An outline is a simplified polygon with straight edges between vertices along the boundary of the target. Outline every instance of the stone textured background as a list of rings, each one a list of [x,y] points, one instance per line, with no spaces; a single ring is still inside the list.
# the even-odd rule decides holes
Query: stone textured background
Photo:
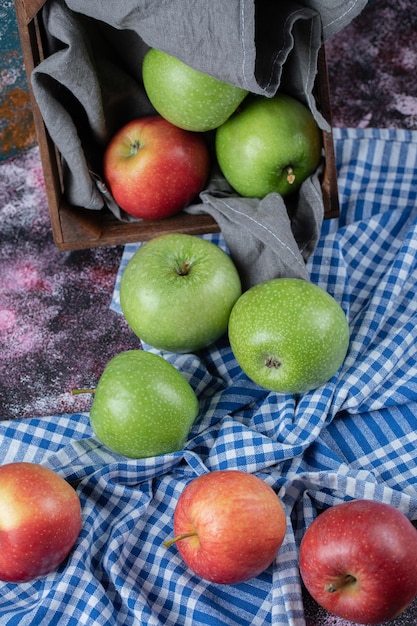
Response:
[[[2,0],[0,11],[0,160],[8,158],[36,144],[30,101],[17,26],[13,0]]]

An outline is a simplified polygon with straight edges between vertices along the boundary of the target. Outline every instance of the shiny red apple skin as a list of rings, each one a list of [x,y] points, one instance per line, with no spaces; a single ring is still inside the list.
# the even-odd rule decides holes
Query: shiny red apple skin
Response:
[[[354,500],[336,505],[319,514],[306,531],[300,546],[300,572],[305,585],[311,596],[324,608],[338,617],[361,624],[379,624],[393,619],[405,610],[417,595],[417,530],[404,514],[391,505],[369,500]]]
[[[160,116],[149,116],[133,120],[122,127],[111,139],[104,153],[103,166],[104,178],[117,204],[127,213],[137,218],[148,219],[162,219],[175,214],[184,208],[202,191],[208,178],[210,167],[210,155],[204,136],[199,133],[195,133],[178,128]]]
[[[0,580],[17,583],[26,582],[43,576],[55,570],[69,554],[74,545],[82,526],[81,509],[79,498],[74,489],[62,478],[50,469],[34,463],[16,462],[0,466]]]
[[[174,514],[174,536],[196,531],[197,535],[178,540],[176,544],[183,559],[190,569],[201,578],[220,584],[236,584],[257,576],[273,562],[282,544],[286,530],[286,519],[285,512],[280,500],[271,487],[257,476],[237,470],[218,470],[201,475],[190,482],[180,496]]]

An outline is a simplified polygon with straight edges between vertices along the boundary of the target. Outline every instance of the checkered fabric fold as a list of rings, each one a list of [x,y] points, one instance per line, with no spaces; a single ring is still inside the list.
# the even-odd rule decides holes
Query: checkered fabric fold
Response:
[[[303,533],[320,509],[351,498],[369,498],[394,504],[411,519],[417,519],[417,256],[417,132],[404,130],[334,129],[341,208],[340,219],[325,221],[318,247],[307,265],[312,280],[338,299],[348,317],[351,333],[350,349],[341,370],[324,386],[299,397],[269,393],[255,385],[241,372],[225,340],[196,355],[163,354],[187,377],[199,397],[202,410],[183,451],[142,460],[131,460],[111,453],[94,438],[86,413],[0,422],[0,450],[2,463],[20,460],[42,463],[54,469],[76,487],[83,506],[83,528],[74,550],[58,571],[34,582],[17,585],[0,583],[0,626],[50,625],[71,626],[246,625],[303,626],[305,622],[296,551]],[[215,585],[199,579],[184,565],[175,547],[166,550],[162,542],[172,534],[173,511],[182,489],[196,475],[218,469],[239,469],[259,475],[281,496],[289,520],[286,539],[274,564],[258,577],[236,586]],[[129,244],[125,249],[111,307],[120,311],[118,287],[122,270],[138,246]],[[208,238],[225,247],[220,234]]]

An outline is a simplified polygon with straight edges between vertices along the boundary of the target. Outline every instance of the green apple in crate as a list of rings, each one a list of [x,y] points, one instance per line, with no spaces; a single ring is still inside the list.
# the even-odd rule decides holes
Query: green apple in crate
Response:
[[[322,288],[306,280],[295,278],[277,278],[257,284],[242,295],[233,307],[229,321],[229,337],[231,347],[237,361],[247,376],[261,386],[269,390],[284,393],[302,393],[316,388],[327,382],[337,371],[344,361],[349,346],[349,327],[344,311],[336,300]]]
[[[204,187],[209,175],[211,163],[209,151],[203,135],[186,131],[175,126],[160,116],[150,116],[135,119],[124,125],[111,139],[105,151],[103,162],[103,169],[106,182],[116,202],[127,213],[139,219],[162,219],[177,213],[193,201]]]
[[[319,514],[307,529],[300,546],[300,571],[307,590],[320,605],[336,616],[359,624],[382,624],[394,619],[406,609],[417,595],[417,529],[403,513],[392,505],[372,500],[351,500],[334,506]]]
[[[234,85],[219,80],[207,74],[194,69],[176,58],[152,47],[146,54],[143,61],[142,72],[143,83],[149,100],[159,114],[175,125],[186,130],[203,132],[216,128],[228,119],[246,96],[248,91]]]
[[[280,93],[273,97],[250,96],[228,120],[217,129],[215,141],[217,160],[223,175],[236,192],[242,196],[262,198],[269,193],[276,192],[283,197],[297,190],[300,186],[317,168],[321,160],[322,148],[322,134],[310,110],[303,104],[290,96]]]
[[[161,350],[183,353],[196,351],[209,345],[218,339],[226,332],[230,313],[234,304],[241,294],[241,281],[237,270],[232,260],[219,246],[208,240],[196,236],[179,233],[163,234],[150,240],[138,249],[123,271],[120,286],[120,302],[123,314],[128,324],[142,341]]]
[[[141,350],[128,350],[118,354],[108,362],[98,382],[90,412],[90,421],[92,428],[98,439],[112,450],[129,458],[144,458],[181,450],[198,413],[199,403],[194,391],[182,373],[161,356]]]
[[[19,461],[1,465],[0,470],[0,580],[16,583],[27,582],[47,575],[55,570],[67,557],[73,548],[82,527],[82,520],[80,500],[74,488],[61,476],[47,467],[35,463]]]

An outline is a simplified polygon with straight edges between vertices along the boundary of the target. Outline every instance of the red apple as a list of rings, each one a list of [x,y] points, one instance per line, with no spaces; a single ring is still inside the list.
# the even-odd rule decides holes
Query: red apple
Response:
[[[150,116],[133,120],[120,129],[111,139],[104,155],[103,167],[105,180],[117,204],[130,215],[144,219],[158,219],[167,217],[178,212],[189,204],[203,188],[207,180],[210,168],[210,158],[208,149],[203,135],[178,128],[160,116]]]
[[[181,556],[190,569],[201,578],[217,583],[226,584],[234,584],[253,578],[265,570],[274,560],[282,544],[286,530],[286,516],[280,500],[271,487],[258,477],[245,472],[234,470],[220,471],[220,470],[201,475],[190,482],[180,496],[174,514],[174,538],[165,542],[166,547],[176,543]]]
[[[62,478],[50,469],[34,463],[16,462],[0,466],[0,579],[7,582],[25,582],[43,576],[56,569],[72,549],[81,529],[81,509],[79,499],[74,489]]]
[[[354,500],[331,507],[319,515],[307,529],[300,546],[300,572],[308,592],[325,609],[339,617],[362,624],[379,624],[393,619],[406,609],[417,595],[417,530],[404,514],[391,505],[370,500]]]

